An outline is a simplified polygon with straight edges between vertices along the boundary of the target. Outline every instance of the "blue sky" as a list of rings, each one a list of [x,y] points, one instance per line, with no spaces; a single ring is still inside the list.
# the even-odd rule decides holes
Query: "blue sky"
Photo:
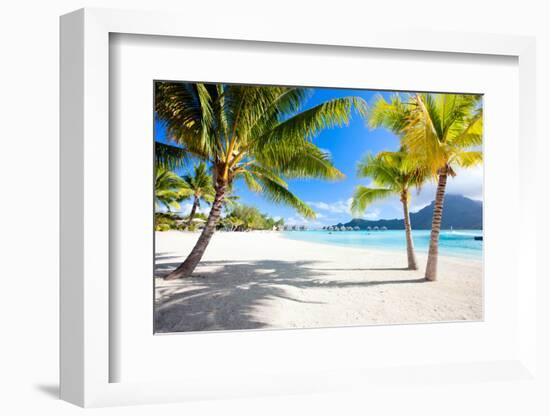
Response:
[[[249,191],[241,180],[236,182],[235,189],[241,203],[253,205],[271,216],[284,218],[287,224],[303,224],[312,227],[318,227],[349,221],[352,217],[349,211],[350,199],[354,189],[358,184],[369,185],[369,180],[356,178],[356,164],[365,154],[399,150],[399,140],[395,135],[384,129],[371,130],[359,116],[355,115],[348,126],[323,131],[314,141],[317,146],[330,153],[334,165],[346,175],[345,179],[334,182],[313,179],[288,181],[291,190],[314,209],[317,214],[316,220],[307,220],[301,217],[291,208],[268,201],[259,194]],[[447,192],[460,194],[477,200],[482,200],[482,168],[459,171],[455,178],[449,180]],[[305,107],[311,107],[329,99],[351,95],[363,97],[369,105],[379,96],[389,97],[393,93],[380,91],[315,88]],[[402,208],[397,196],[378,202],[370,206],[362,217],[368,219],[403,218]],[[435,194],[435,183],[429,183],[424,186],[420,193],[413,192],[410,211],[414,212],[431,202]],[[155,140],[166,142],[166,133],[161,123],[156,122],[155,127]],[[191,204],[183,202],[180,210],[185,214],[190,211]]]

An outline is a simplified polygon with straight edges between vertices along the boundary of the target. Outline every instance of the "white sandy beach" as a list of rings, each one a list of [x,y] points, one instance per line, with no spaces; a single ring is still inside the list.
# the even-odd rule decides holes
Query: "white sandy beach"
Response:
[[[175,281],[164,281],[162,277],[184,260],[198,237],[198,233],[170,232],[156,232],[156,275],[155,279],[156,319],[156,331],[161,332],[250,329],[331,327],[336,326],[474,320],[482,320],[482,264],[479,260],[439,257],[439,280],[435,282],[423,281],[423,270],[406,271],[406,253],[334,246],[286,239],[278,232],[216,232],[201,262],[192,277]],[[420,267],[425,265],[426,256],[417,252]]]

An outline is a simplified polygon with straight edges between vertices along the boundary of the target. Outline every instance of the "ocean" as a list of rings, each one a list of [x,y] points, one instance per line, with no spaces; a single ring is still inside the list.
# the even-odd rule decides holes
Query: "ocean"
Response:
[[[283,235],[289,239],[341,246],[390,250],[406,250],[405,230],[365,231],[333,231],[315,230],[313,231],[284,231]],[[465,258],[482,259],[482,253],[483,241],[474,240],[474,236],[482,236],[482,230],[441,230],[439,244],[439,251],[441,255]],[[430,230],[413,230],[413,238],[416,251],[427,253],[430,235]]]

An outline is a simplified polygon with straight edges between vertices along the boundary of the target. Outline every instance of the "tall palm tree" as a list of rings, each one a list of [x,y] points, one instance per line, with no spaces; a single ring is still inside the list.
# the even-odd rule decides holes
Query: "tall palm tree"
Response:
[[[157,166],[155,181],[155,208],[159,209],[164,206],[169,212],[172,209],[179,209],[179,202],[191,195],[191,193],[187,188],[185,182],[175,173],[160,166]]]
[[[372,178],[374,187],[357,186],[354,192],[351,208],[353,213],[363,213],[370,204],[377,200],[383,199],[393,195],[399,195],[403,207],[404,221],[407,249],[408,268],[414,271],[418,268],[414,250],[409,210],[410,196],[410,191],[412,187],[420,188],[427,178],[427,172],[421,168],[410,168],[406,162],[407,155],[403,152],[382,152],[375,156],[368,154],[358,165],[358,177]]]
[[[442,217],[446,184],[449,176],[455,177],[457,167],[468,168],[482,163],[482,151],[478,149],[482,142],[483,119],[482,114],[481,97],[477,95],[455,94],[432,94],[427,93],[411,95],[409,104],[411,109],[407,124],[402,133],[402,143],[406,148],[413,164],[425,166],[432,174],[437,175],[437,185],[425,278],[432,281],[437,279],[438,246]]]
[[[205,162],[200,162],[194,169],[193,174],[189,174],[182,176],[182,180],[184,181],[186,189],[192,194],[193,202],[187,223],[187,227],[191,226],[193,220],[197,210],[200,206],[200,200],[210,203],[213,201],[214,193],[211,176],[209,175]]]
[[[170,137],[188,152],[211,165],[215,193],[208,220],[196,244],[186,260],[166,277],[170,279],[189,276],[200,261],[216,228],[226,193],[236,179],[241,177],[251,190],[262,193],[273,201],[290,205],[305,217],[315,217],[314,211],[290,191],[284,178],[309,177],[328,179],[337,179],[343,176],[332,164],[327,154],[313,144],[311,140],[325,128],[347,124],[354,108],[362,115],[366,115],[366,103],[361,98],[353,97],[340,98],[324,102],[311,108],[302,109],[312,91],[304,88],[288,87],[244,86],[221,84],[158,82],[156,86],[155,107],[157,117],[165,122]]]

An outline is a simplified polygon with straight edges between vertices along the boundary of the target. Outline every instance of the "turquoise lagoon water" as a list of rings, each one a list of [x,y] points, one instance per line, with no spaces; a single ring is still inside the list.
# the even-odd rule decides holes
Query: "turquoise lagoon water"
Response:
[[[331,245],[388,250],[405,250],[406,246],[404,230],[368,231],[332,231],[317,230],[313,231],[286,231],[282,234],[287,238],[291,239]],[[481,260],[483,241],[476,241],[473,236],[482,236],[482,230],[442,230],[440,236],[439,253],[443,255],[466,258],[473,258]],[[416,250],[420,252],[428,252],[430,230],[413,230],[413,238]]]

